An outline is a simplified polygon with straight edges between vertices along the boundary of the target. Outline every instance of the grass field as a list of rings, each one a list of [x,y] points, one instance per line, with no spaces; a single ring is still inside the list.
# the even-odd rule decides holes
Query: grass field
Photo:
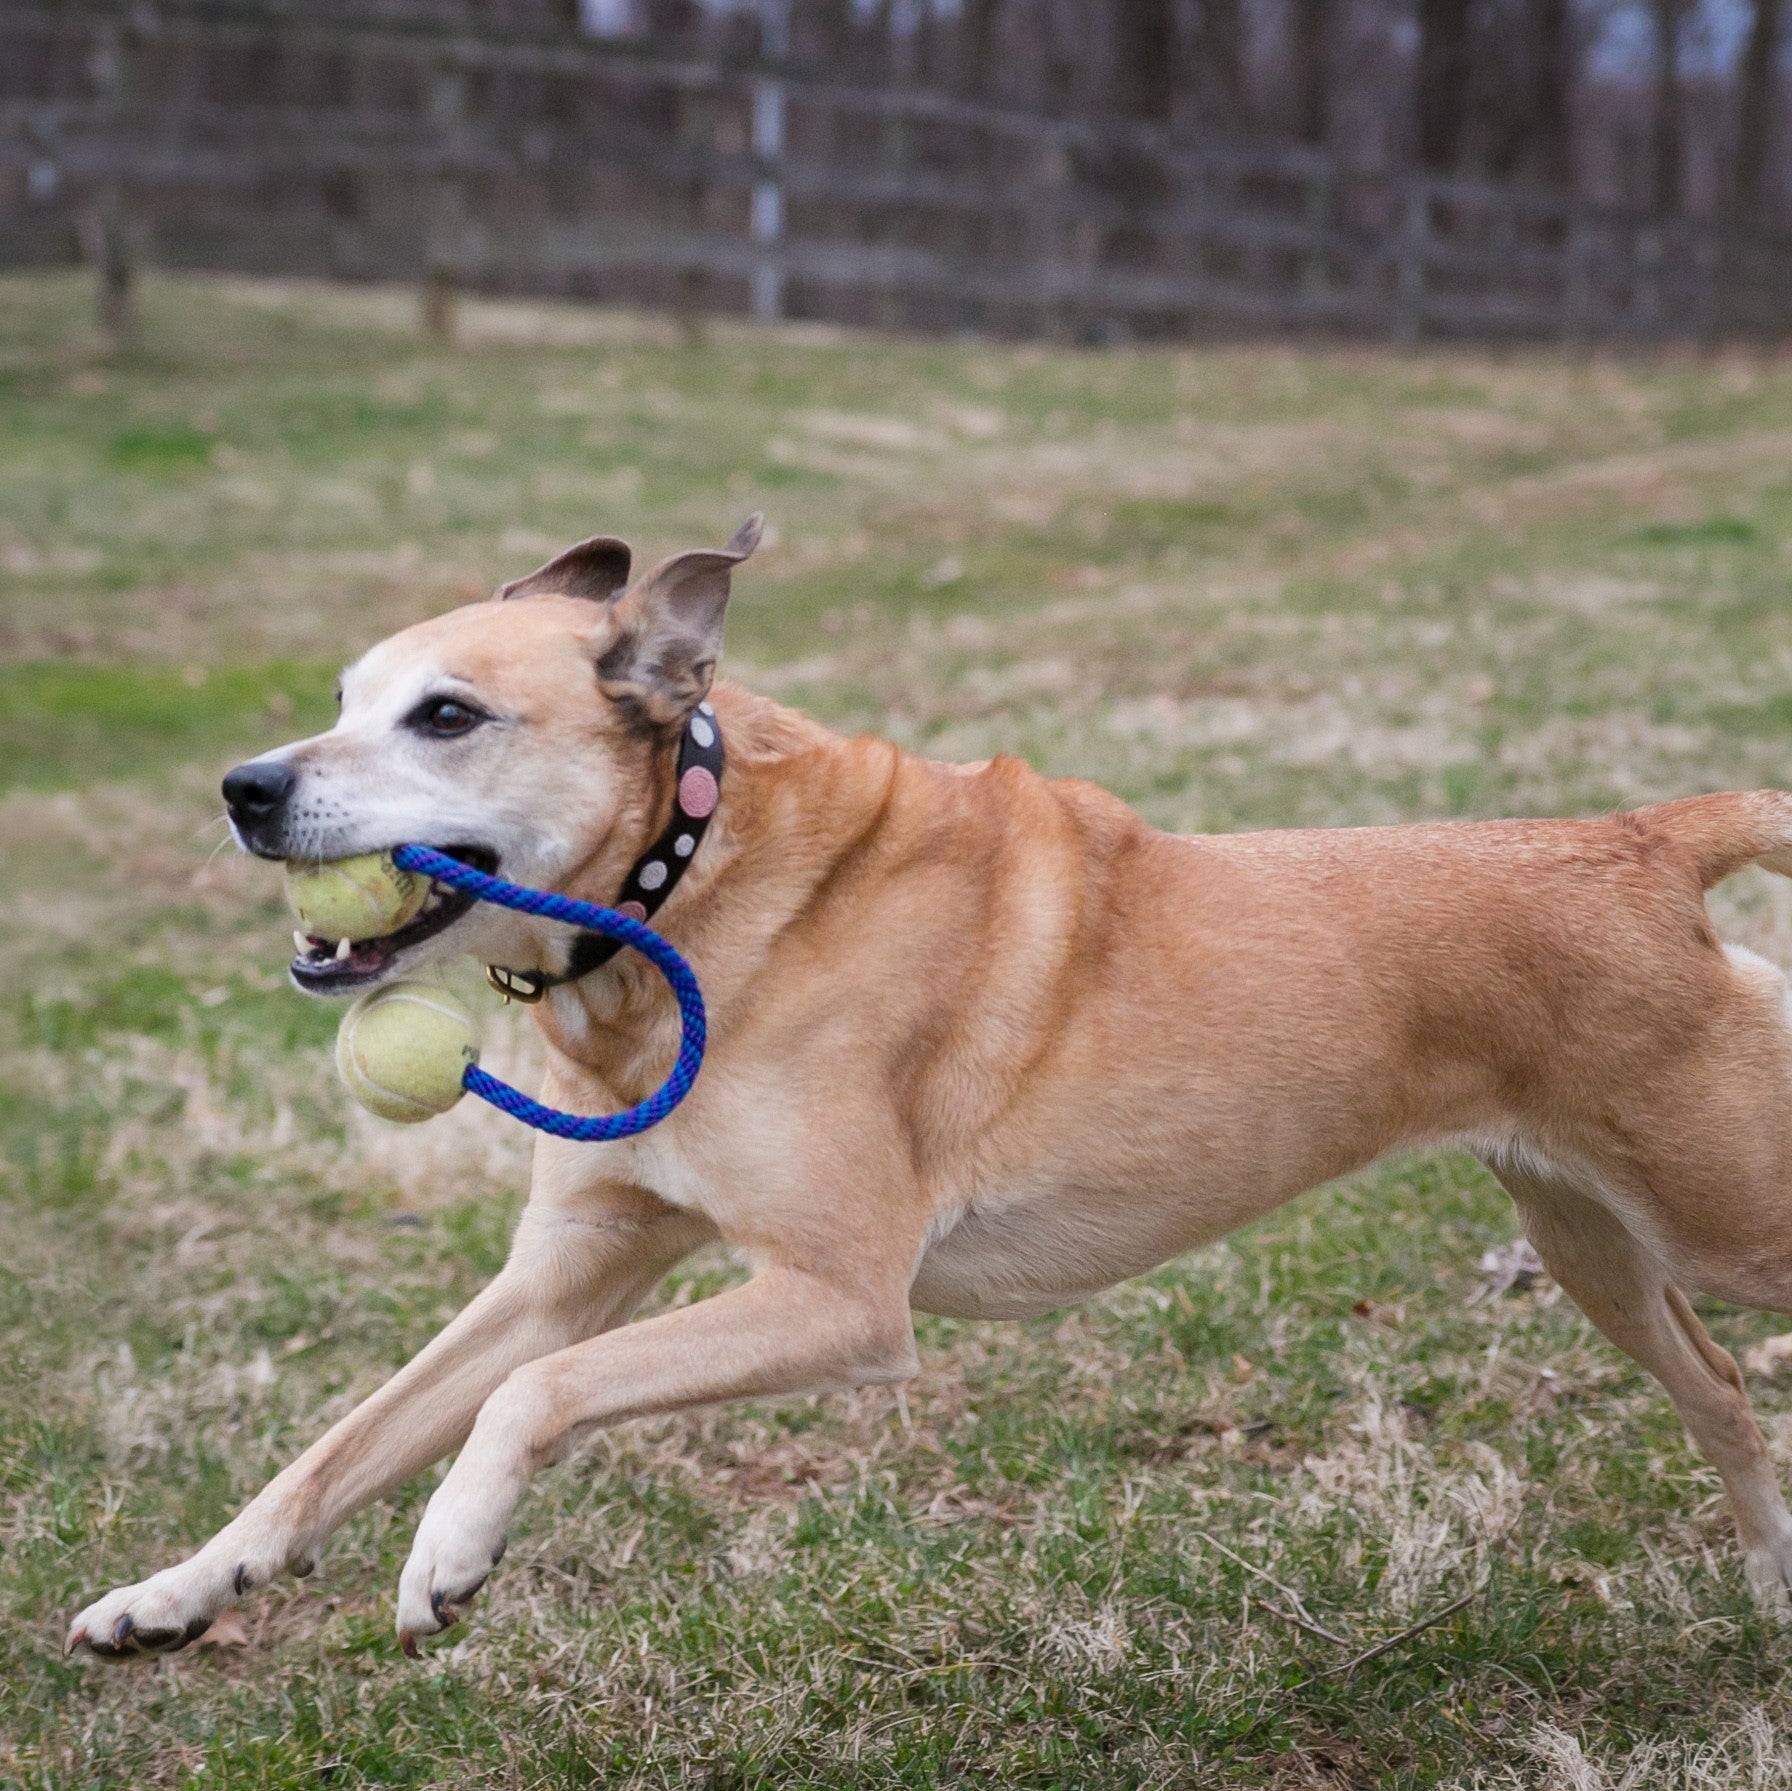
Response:
[[[1792,1642],[1747,1605],[1717,1484],[1660,1395],[1544,1285],[1478,1300],[1480,1255],[1515,1234],[1504,1196],[1466,1157],[1405,1161],[1312,1194],[1243,1234],[1079,1310],[1014,1327],[928,1321],[905,1414],[886,1391],[626,1426],[540,1478],[502,1568],[455,1644],[414,1666],[394,1646],[391,1597],[426,1485],[353,1523],[312,1580],[255,1597],[234,1642],[129,1670],[59,1660],[63,1624],[89,1596],[177,1557],[430,1335],[498,1264],[528,1171],[522,1130],[472,1111],[402,1134],[351,1113],[326,1066],[335,1016],[285,986],[287,923],[267,869],[219,850],[219,770],[324,721],[336,666],[391,627],[483,593],[580,534],[612,529],[648,553],[719,540],[755,506],[774,521],[730,622],[733,675],[835,722],[951,758],[1007,751],[1109,783],[1162,825],[1193,829],[1598,808],[1727,785],[1792,781],[1792,363],[1734,357],[1643,363],[1251,349],[1123,355],[721,328],[688,343],[659,321],[552,307],[473,305],[455,352],[424,349],[405,295],[203,281],[153,283],[140,348],[102,359],[73,281],[0,280],[0,1784],[27,1786],[789,1786],[1792,1787]],[[1764,877],[1719,892],[1724,931],[1792,964],[1792,896]],[[1792,1458],[1792,1386],[1750,1374],[1775,1454]],[[1711,1306],[1711,1328],[1739,1352],[1788,1322]],[[702,1298],[736,1271],[697,1260],[660,1297]],[[1467,1594],[1467,1606],[1369,1661],[1354,1658]],[[493,1051],[526,1078],[531,1045],[519,1028]]]

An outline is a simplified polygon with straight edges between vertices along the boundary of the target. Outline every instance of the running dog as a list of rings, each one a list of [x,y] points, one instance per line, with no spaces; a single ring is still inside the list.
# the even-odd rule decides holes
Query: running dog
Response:
[[[346,670],[336,726],[233,770],[223,786],[239,844],[265,859],[334,859],[422,841],[529,884],[608,904],[626,889],[658,891],[657,924],[698,969],[710,1013],[709,1057],[690,1097],[657,1129],[615,1144],[538,1141],[528,1202],[502,1272],[417,1358],[284,1471],[189,1560],[101,1598],[73,1620],[67,1644],[113,1660],[182,1647],[255,1586],[310,1567],[329,1535],[359,1508],[458,1449],[425,1511],[398,1589],[397,1625],[405,1650],[453,1624],[496,1565],[529,1479],[595,1427],[711,1402],[903,1381],[917,1369],[910,1311],[1019,1318],[1097,1294],[1390,1152],[1463,1144],[1502,1181],[1550,1272],[1609,1339],[1657,1377],[1724,1478],[1750,1585],[1783,1609],[1792,1583],[1792,1523],[1734,1362],[1701,1327],[1686,1292],[1792,1311],[1792,1009],[1779,971],[1714,936],[1702,892],[1752,861],[1792,876],[1792,795],[1711,794],[1602,818],[1179,837],[1154,831],[1109,793],[1016,763],[934,764],[874,738],[848,739],[714,676],[732,574],[759,538],[756,517],[723,550],[680,553],[632,583],[626,545],[593,537],[496,595],[394,635]],[[611,1112],[656,1087],[673,1055],[678,1016],[654,972],[555,925],[446,894],[389,938],[305,942],[292,976],[312,993],[354,992],[448,954],[471,953],[535,1005],[547,1052],[544,1098],[563,1109]],[[692,1248],[719,1237],[751,1265],[750,1280],[712,1298],[630,1324],[634,1306]],[[718,738],[722,765],[706,786],[678,770],[687,741]]]

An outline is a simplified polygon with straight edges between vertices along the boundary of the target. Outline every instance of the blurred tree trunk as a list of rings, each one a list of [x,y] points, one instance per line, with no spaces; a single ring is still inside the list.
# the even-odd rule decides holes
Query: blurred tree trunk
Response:
[[[1293,0],[1290,36],[1294,108],[1293,133],[1299,142],[1321,147],[1329,135],[1329,0]]]
[[[794,0],[791,12],[792,53],[796,59],[840,72],[852,64],[854,14],[852,0]]]
[[[1687,0],[1651,0],[1654,34],[1653,61],[1652,172],[1651,199],[1654,211],[1661,216],[1675,215],[1681,210],[1683,194],[1683,158],[1681,104],[1681,54]]]
[[[1200,0],[1197,54],[1201,111],[1196,121],[1201,126],[1227,130],[1239,130],[1247,127],[1249,116],[1244,50],[1244,26],[1240,0]]]
[[[1175,0],[1113,0],[1115,37],[1114,78],[1116,110],[1124,116],[1156,123],[1168,123],[1172,120],[1177,81],[1178,38]]]
[[[1754,0],[1753,18],[1740,73],[1741,92],[1732,190],[1735,215],[1744,220],[1762,219],[1769,199],[1768,167],[1776,133],[1780,80],[1778,63],[1781,44],[1782,0]]]
[[[657,41],[671,43],[690,41],[695,35],[700,14],[694,0],[646,0],[638,9],[647,35]]]
[[[997,24],[1003,0],[965,0],[961,20],[961,85],[966,92],[977,97],[989,97],[994,90],[995,56],[997,40]],[[842,4],[850,6],[850,0],[842,0]]]
[[[1449,173],[1460,166],[1470,99],[1470,0],[1418,0],[1418,42],[1415,103],[1419,165],[1429,170]]]
[[[1574,185],[1574,154],[1572,108],[1575,79],[1575,51],[1569,0],[1530,0],[1529,14],[1533,77],[1531,152],[1536,177],[1542,186],[1565,192]]]

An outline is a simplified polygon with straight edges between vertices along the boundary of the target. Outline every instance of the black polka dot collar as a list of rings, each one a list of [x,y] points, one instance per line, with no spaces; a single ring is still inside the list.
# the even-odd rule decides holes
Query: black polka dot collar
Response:
[[[688,718],[680,739],[672,817],[649,849],[633,865],[612,908],[644,923],[665,903],[692,861],[718,805],[725,753],[713,706],[705,700]],[[508,999],[533,1004],[551,988],[581,979],[610,960],[621,948],[620,942],[594,932],[582,931],[575,937],[565,972],[556,973],[487,966],[487,981]]]

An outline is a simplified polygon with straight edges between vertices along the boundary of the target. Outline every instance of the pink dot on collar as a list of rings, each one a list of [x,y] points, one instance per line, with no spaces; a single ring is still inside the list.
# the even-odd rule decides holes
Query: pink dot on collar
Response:
[[[719,787],[713,774],[705,768],[699,766],[688,769],[680,780],[678,788],[678,800],[683,811],[694,818],[706,817],[714,810],[719,798]]]
[[[617,904],[615,912],[639,922],[644,922],[647,918],[647,912],[644,905],[640,902],[635,900],[629,900]]]

